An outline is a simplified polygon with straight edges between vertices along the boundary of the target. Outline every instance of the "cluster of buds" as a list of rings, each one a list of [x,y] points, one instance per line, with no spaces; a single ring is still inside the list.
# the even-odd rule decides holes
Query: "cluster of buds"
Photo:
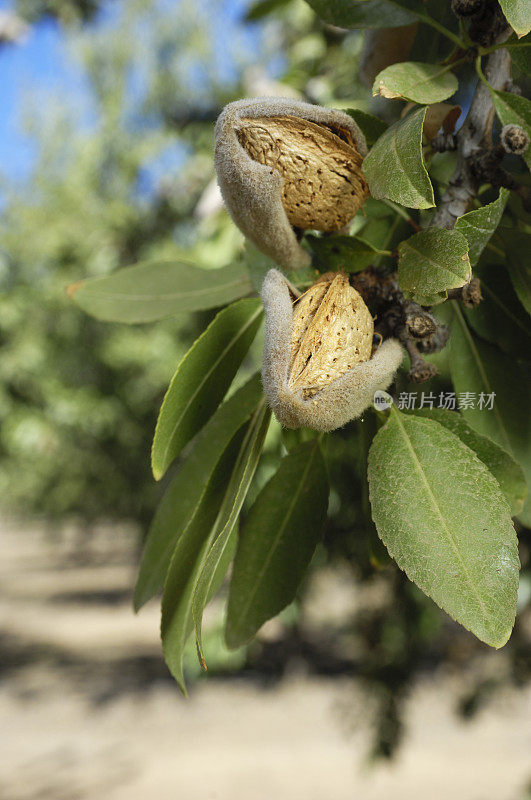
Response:
[[[286,269],[294,269],[310,265],[310,255],[299,245],[298,234],[305,229],[333,232],[340,230],[350,222],[368,196],[368,187],[361,169],[361,163],[367,151],[365,138],[352,118],[340,111],[330,110],[296,100],[280,98],[258,98],[234,102],[226,106],[217,121],[215,131],[215,164],[220,188],[227,208],[237,226],[261,250]]]

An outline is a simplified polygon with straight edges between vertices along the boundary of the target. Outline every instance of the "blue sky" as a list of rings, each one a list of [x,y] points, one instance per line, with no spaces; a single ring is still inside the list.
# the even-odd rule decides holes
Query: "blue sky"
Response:
[[[22,119],[24,100],[28,93],[36,94],[40,92],[60,92],[63,88],[73,92],[80,79],[73,69],[69,69],[58,25],[51,20],[41,22],[30,30],[26,41],[19,45],[5,45],[0,48],[0,94],[2,98],[2,112],[0,116],[0,171],[12,180],[26,177],[30,169],[34,154],[34,149],[27,137],[23,134]],[[0,2],[0,8],[5,8],[7,4]]]
[[[31,139],[24,133],[23,115],[27,98],[31,97],[33,101],[51,96],[65,98],[65,102],[74,103],[90,113],[90,96],[81,71],[69,56],[64,29],[52,19],[46,19],[31,27],[26,39],[21,44],[0,46],[0,96],[2,100],[0,118],[0,174],[12,181],[25,181],[30,175],[35,152]],[[218,47],[220,57],[219,61],[227,71],[226,77],[230,77],[231,64],[226,51],[226,42],[230,40],[232,30],[239,27],[239,20],[249,0],[226,0],[222,5],[219,23]],[[110,4],[106,4],[94,25],[104,25],[110,23],[115,15]],[[245,30],[245,42],[251,51],[259,36],[259,31],[255,25]],[[0,0],[0,10],[12,8],[12,3],[7,0]],[[119,8],[124,0],[119,3],[114,0],[114,9]]]

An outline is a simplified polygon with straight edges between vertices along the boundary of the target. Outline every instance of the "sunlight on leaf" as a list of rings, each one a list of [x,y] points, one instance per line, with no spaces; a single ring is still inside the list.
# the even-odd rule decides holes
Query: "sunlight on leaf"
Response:
[[[69,295],[84,311],[100,320],[127,323],[144,323],[156,321],[181,313],[218,307],[248,294],[253,290],[247,270],[243,264],[236,264],[218,269],[202,269],[180,261],[148,262],[119,270],[106,277],[90,279],[73,284],[68,291]]]
[[[390,66],[383,70],[376,76],[372,90],[373,97],[379,95],[388,99],[405,99],[423,105],[438,103],[448,98],[456,92],[458,87],[458,80],[447,67],[417,62],[401,62]]]
[[[375,437],[369,455],[369,483],[373,517],[380,537],[399,566],[420,588],[451,616],[487,644],[499,648],[507,642],[514,623],[519,570],[517,540],[506,501],[496,480],[476,454],[455,435],[436,421],[403,414],[392,408],[388,421]]]
[[[426,108],[421,108],[391,125],[379,138],[363,162],[362,169],[368,181],[372,196],[377,199],[387,198],[407,207],[425,209],[434,206],[433,188],[424,163],[422,152],[422,134]]]

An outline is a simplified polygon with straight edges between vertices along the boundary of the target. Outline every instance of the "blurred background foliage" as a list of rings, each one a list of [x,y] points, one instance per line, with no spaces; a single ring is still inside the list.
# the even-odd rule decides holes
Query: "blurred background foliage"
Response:
[[[102,275],[124,265],[148,258],[182,256],[209,267],[230,262],[242,239],[219,208],[213,191],[212,124],[224,103],[242,94],[245,81],[266,80],[266,69],[253,77],[257,46],[264,66],[276,57],[273,41],[281,34],[280,20],[266,31],[245,31],[257,25],[240,21],[242,7],[224,24],[224,3],[139,3],[31,2],[21,0],[16,11],[33,25],[51,14],[63,23],[62,38],[83,83],[82,103],[51,95],[26,97],[24,127],[37,152],[30,178],[15,184],[4,177],[1,184],[3,213],[0,223],[0,332],[3,354],[0,370],[0,493],[14,510],[51,515],[74,513],[89,517],[110,515],[148,518],[158,497],[149,474],[149,447],[159,400],[181,354],[200,329],[201,320],[174,319],[158,325],[130,328],[94,323],[67,302],[65,286],[87,275]],[[302,4],[289,13],[288,38],[292,46],[298,30],[318,45],[323,37],[312,33],[313,13]]]
[[[364,35],[323,26],[303,0],[265,0],[252,4],[214,0],[103,2],[96,0],[19,0],[11,9],[31,26],[60,25],[61,38],[82,87],[78,97],[29,92],[25,102],[24,129],[36,152],[29,176],[17,181],[0,170],[0,346],[0,494],[3,508],[30,516],[136,519],[145,527],[162,492],[149,473],[149,450],[160,400],[179,360],[209,318],[201,314],[135,327],[98,323],[69,303],[64,290],[70,283],[146,259],[179,257],[211,269],[229,263],[243,248],[243,239],[222,208],[216,190],[212,158],[213,123],[225,102],[247,95],[288,94],[314,102],[368,110],[370,93],[358,77]],[[352,425],[327,440],[333,490],[325,541],[303,595],[300,614],[288,609],[280,635],[253,643],[246,656],[219,663],[280,675],[293,658],[327,674],[355,673],[365,680],[376,702],[374,753],[390,756],[401,734],[400,703],[415,675],[441,664],[461,670],[483,656],[486,648],[448,619],[388,562],[370,519],[363,466],[368,444],[367,427]],[[471,714],[495,686],[526,681],[529,668],[529,617],[523,614],[509,645],[480,668],[463,692],[462,713]],[[312,635],[312,592],[331,562],[340,565],[344,581],[356,583],[359,601],[350,614],[321,619],[320,637]],[[363,235],[378,244],[389,229],[389,218],[369,221]],[[280,430],[273,426],[268,445],[272,462],[279,456]],[[0,41],[1,51],[18,45]],[[524,542],[523,564],[530,562]],[[406,224],[397,215],[394,226]]]
[[[248,10],[245,3],[182,0],[177,4],[145,0],[123,3],[20,0],[14,11],[32,26],[51,19],[61,26],[61,38],[80,83],[79,95],[56,96],[51,92],[27,92],[23,116],[24,131],[35,150],[35,163],[25,181],[10,181],[0,169],[2,212],[0,223],[0,333],[3,355],[0,370],[0,493],[12,509],[45,515],[128,516],[148,520],[158,496],[149,474],[149,447],[159,401],[180,357],[204,324],[204,319],[173,319],[161,324],[130,328],[93,322],[68,303],[64,290],[69,283],[145,259],[181,257],[210,268],[230,262],[242,246],[242,238],[219,205],[212,162],[213,124],[224,103],[244,95],[288,93],[318,102],[361,102],[368,92],[353,80],[361,46],[360,34],[345,34],[323,27],[303,1],[260,3]]]

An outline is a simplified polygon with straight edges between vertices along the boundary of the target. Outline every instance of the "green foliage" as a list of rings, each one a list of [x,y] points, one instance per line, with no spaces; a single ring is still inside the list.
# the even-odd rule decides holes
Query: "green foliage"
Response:
[[[434,205],[433,188],[424,163],[422,152],[422,135],[426,108],[420,108],[393,124],[380,136],[363,163],[363,171],[368,181],[371,193],[374,198],[386,198],[411,208],[427,209]]]
[[[478,456],[498,482],[503,493],[511,508],[511,512],[513,516],[521,512],[527,493],[527,486],[523,471],[519,464],[504,450],[490,439],[478,433],[468,425],[462,414],[438,408],[432,409],[419,409],[415,413],[423,417],[435,420],[453,433]]]
[[[529,314],[531,314],[531,266],[529,260],[529,255],[531,244],[531,234],[528,232],[510,230],[503,238],[507,254],[507,264],[514,288],[520,301]]]
[[[514,30],[519,36],[524,36],[530,32],[531,28],[531,10],[529,4],[526,0],[500,0],[500,5],[507,20]]]
[[[259,20],[266,16],[278,8],[286,4],[289,0],[259,0],[253,3],[248,10],[245,16],[245,20],[252,22]]]
[[[500,223],[509,195],[509,191],[502,188],[496,201],[469,212],[458,218],[454,228],[464,234],[468,242],[469,252],[469,259],[473,267],[477,263],[482,253]]]
[[[417,62],[404,62],[390,66],[383,70],[376,76],[372,90],[373,96],[380,95],[389,99],[401,98],[423,105],[427,105],[445,100],[455,93],[458,87],[458,80],[448,68]]]
[[[262,62],[282,51],[286,64],[272,91],[290,91],[319,104],[346,108],[365,134],[370,151],[362,165],[372,194],[348,227],[335,235],[305,234],[301,244],[312,253],[312,267],[289,276],[302,292],[323,272],[374,270],[353,280],[375,281],[384,295],[396,276],[403,297],[431,307],[451,325],[450,348],[427,358],[442,367],[438,376],[420,390],[457,393],[459,413],[436,407],[410,415],[367,411],[344,429],[320,438],[312,430],[281,431],[266,406],[258,374],[248,379],[261,360],[260,304],[256,296],[272,260],[247,245],[215,201],[211,207],[213,122],[226,101],[262,92],[263,77],[244,67],[258,61],[228,40],[239,76],[227,79],[218,68],[216,16],[224,3],[214,0],[209,19],[189,0],[169,10],[148,1],[122,7],[114,27],[72,32],[97,107],[91,135],[80,132],[61,109],[46,126],[34,125],[42,146],[31,193],[10,189],[0,230],[0,273],[11,299],[0,297],[0,334],[4,350],[0,371],[0,488],[24,507],[46,512],[151,516],[159,495],[149,474],[149,440],[164,389],[168,386],[153,442],[153,472],[158,479],[170,470],[145,543],[135,594],[136,609],[162,590],[162,634],[165,659],[184,692],[186,659],[194,630],[200,666],[218,664],[202,614],[234,563],[228,598],[226,643],[234,648],[248,641],[273,616],[304,594],[306,573],[327,561],[345,561],[359,585],[381,579],[389,596],[384,612],[364,609],[350,621],[357,647],[356,666],[383,702],[377,751],[390,753],[400,727],[394,703],[434,639],[437,653],[456,636],[456,626],[440,627],[445,616],[393,567],[378,536],[417,586],[480,639],[497,648],[507,641],[514,619],[518,561],[511,515],[517,515],[526,581],[529,574],[529,549],[522,525],[531,523],[527,486],[531,480],[528,380],[531,290],[528,267],[531,220],[521,203],[527,181],[522,160],[507,157],[502,165],[520,186],[518,193],[489,187],[483,175],[468,211],[442,224],[429,210],[441,204],[458,160],[453,152],[437,153],[425,128],[427,110],[459,89],[461,97],[469,91],[469,67],[455,58],[455,47],[470,55],[464,32],[449,7],[412,0],[346,0],[298,2],[262,0],[249,6],[246,17],[256,35],[264,24],[271,35],[260,43]],[[408,25],[420,22],[412,51],[375,67],[377,100],[358,81],[372,33],[363,29]],[[492,92],[501,124],[517,122],[530,132],[529,101],[513,93]],[[446,302],[447,294],[468,282],[473,267],[485,299],[476,309]],[[180,158],[146,194],[141,190],[146,171],[169,151]],[[398,373],[392,394],[420,388],[407,382],[407,364]],[[137,70],[146,91],[132,98],[126,87]],[[370,310],[380,331],[391,321],[377,303]],[[80,308],[101,322],[145,323],[139,328],[105,324],[82,316]],[[526,48],[514,46],[515,60],[525,72]],[[523,6],[506,2],[505,13],[515,21]],[[68,284],[75,306],[63,296]]]
[[[523,128],[531,140],[531,100],[521,96],[509,92],[497,91],[498,92],[491,91],[493,101],[496,112],[500,120],[503,125],[515,124]],[[531,169],[531,147],[528,147],[523,156],[529,169]]]
[[[455,619],[489,645],[502,647],[510,636],[515,616],[519,566],[517,542],[507,503],[498,484],[484,464],[460,439],[436,421],[401,414],[393,409],[388,421],[375,438],[369,455],[368,472],[373,516],[380,536],[396,562],[420,588]]]
[[[152,467],[155,478],[159,480],[183,448],[208,420],[223,398],[253,340],[261,321],[262,313],[261,304],[255,299],[246,299],[230,305],[219,313],[183,359],[173,377],[163,402],[156,427],[152,450]]]
[[[519,70],[526,75],[531,75],[531,43],[529,34],[520,42],[514,43],[515,45],[510,50],[512,62],[516,65]]]
[[[261,387],[257,375],[237,392],[219,408],[199,434],[184,465],[176,474],[158,508],[146,540],[135,591],[134,603],[137,610],[161,589],[172,552],[181,534],[186,531],[196,516],[203,514],[203,496],[208,482],[220,458],[237,432],[253,413],[261,397]]]
[[[465,310],[466,318],[475,333],[483,339],[495,345],[509,354],[514,354],[525,359],[531,351],[531,328],[529,319],[512,286],[507,270],[500,263],[484,263],[481,267],[479,274],[483,299],[478,306]]]
[[[263,399],[251,419],[222,504],[216,522],[216,528],[213,539],[213,543],[202,565],[200,573],[195,585],[192,603],[192,608],[198,652],[202,662],[206,665],[202,648],[202,617],[204,609],[213,592],[213,588],[217,582],[216,578],[221,572],[223,577],[235,551],[238,517],[254,476],[263,449],[271,418],[271,413]]]
[[[429,229],[418,233],[401,243],[399,247],[399,256],[398,273],[400,285],[406,295],[423,305],[433,305],[441,302],[447,298],[447,290],[461,287],[470,280],[471,274],[467,238],[455,230]]]
[[[336,235],[329,237],[320,237],[307,235],[305,240],[309,245],[317,265],[321,265],[324,271],[331,269],[342,269],[353,273],[361,271],[371,264],[378,252],[377,248],[357,237]]]
[[[360,128],[365,136],[368,147],[372,147],[380,136],[383,134],[388,127],[385,122],[378,118],[361,110],[348,108],[346,112],[353,118]]]
[[[471,332],[459,307],[454,302],[452,329],[450,343],[450,366],[453,384],[457,392],[474,392],[486,396],[495,394],[496,401],[492,409],[473,407],[463,407],[462,412],[467,422],[479,432],[491,439],[514,457],[523,468],[528,485],[531,485],[531,428],[529,421],[530,388],[528,375],[522,365],[513,360],[507,370],[507,360],[502,352],[478,338]],[[525,521],[529,520],[529,500],[521,518]]]
[[[308,0],[309,4],[313,9],[325,22],[345,28],[381,28],[407,25],[414,21],[415,17],[399,4],[391,0],[363,0],[363,2],[346,0]]]
[[[178,531],[169,553],[170,561],[165,578],[162,602],[161,635],[166,662],[184,694],[186,692],[184,680],[183,665],[184,647],[193,627],[191,604],[194,587],[200,574],[202,563],[213,541],[215,520],[228,488],[232,470],[242,438],[237,436],[221,457],[206,485],[200,504],[184,530]]]
[[[247,270],[237,264],[215,270],[202,270],[183,262],[150,262],[120,270],[109,276],[80,282],[69,287],[69,294],[81,308],[95,318],[107,321],[127,323],[142,323],[156,321],[181,313],[202,310],[220,306],[246,295],[252,288]]]
[[[176,365],[211,317],[189,313],[137,329],[98,323],[82,314],[65,296],[65,287],[79,280],[105,278],[127,264],[171,262],[211,268],[227,265],[242,239],[219,213],[199,221],[193,217],[194,209],[213,175],[210,123],[193,124],[207,105],[220,108],[227,91],[240,92],[237,82],[228,86],[211,85],[198,97],[186,74],[199,59],[207,71],[215,61],[210,24],[189,0],[183,0],[177,14],[150,1],[120,5],[98,25],[63,29],[64,51],[70,54],[76,76],[80,72],[91,104],[89,126],[74,90],[59,97],[32,86],[23,108],[23,131],[36,160],[29,177],[14,184],[0,175],[2,210],[0,225],[0,339],[2,347],[0,374],[0,490],[5,510],[48,516],[74,514],[89,519],[97,517],[135,518],[146,526],[160,497],[146,469],[156,412]],[[188,115],[189,125],[185,131],[168,122],[175,103]],[[157,178],[158,163],[175,162],[179,163]],[[131,95],[131,74],[145,89]],[[241,41],[230,41],[226,53],[239,53]],[[34,3],[38,17],[46,4]],[[167,85],[167,94],[161,92],[161,74]],[[55,9],[77,4],[54,2]],[[219,2],[213,0],[211,11],[219,13]]]
[[[328,480],[318,437],[291,451],[282,461],[278,470],[260,493],[250,510],[240,535],[229,592],[226,632],[226,640],[229,648],[236,648],[250,639],[266,621],[277,614],[295,598],[296,591],[309,564],[321,535],[328,504]]]
[[[80,21],[90,21],[95,16],[101,5],[100,0],[17,0],[16,5],[17,10],[24,19],[31,23],[36,22],[41,18],[48,16],[55,17],[64,24],[79,24]]]

